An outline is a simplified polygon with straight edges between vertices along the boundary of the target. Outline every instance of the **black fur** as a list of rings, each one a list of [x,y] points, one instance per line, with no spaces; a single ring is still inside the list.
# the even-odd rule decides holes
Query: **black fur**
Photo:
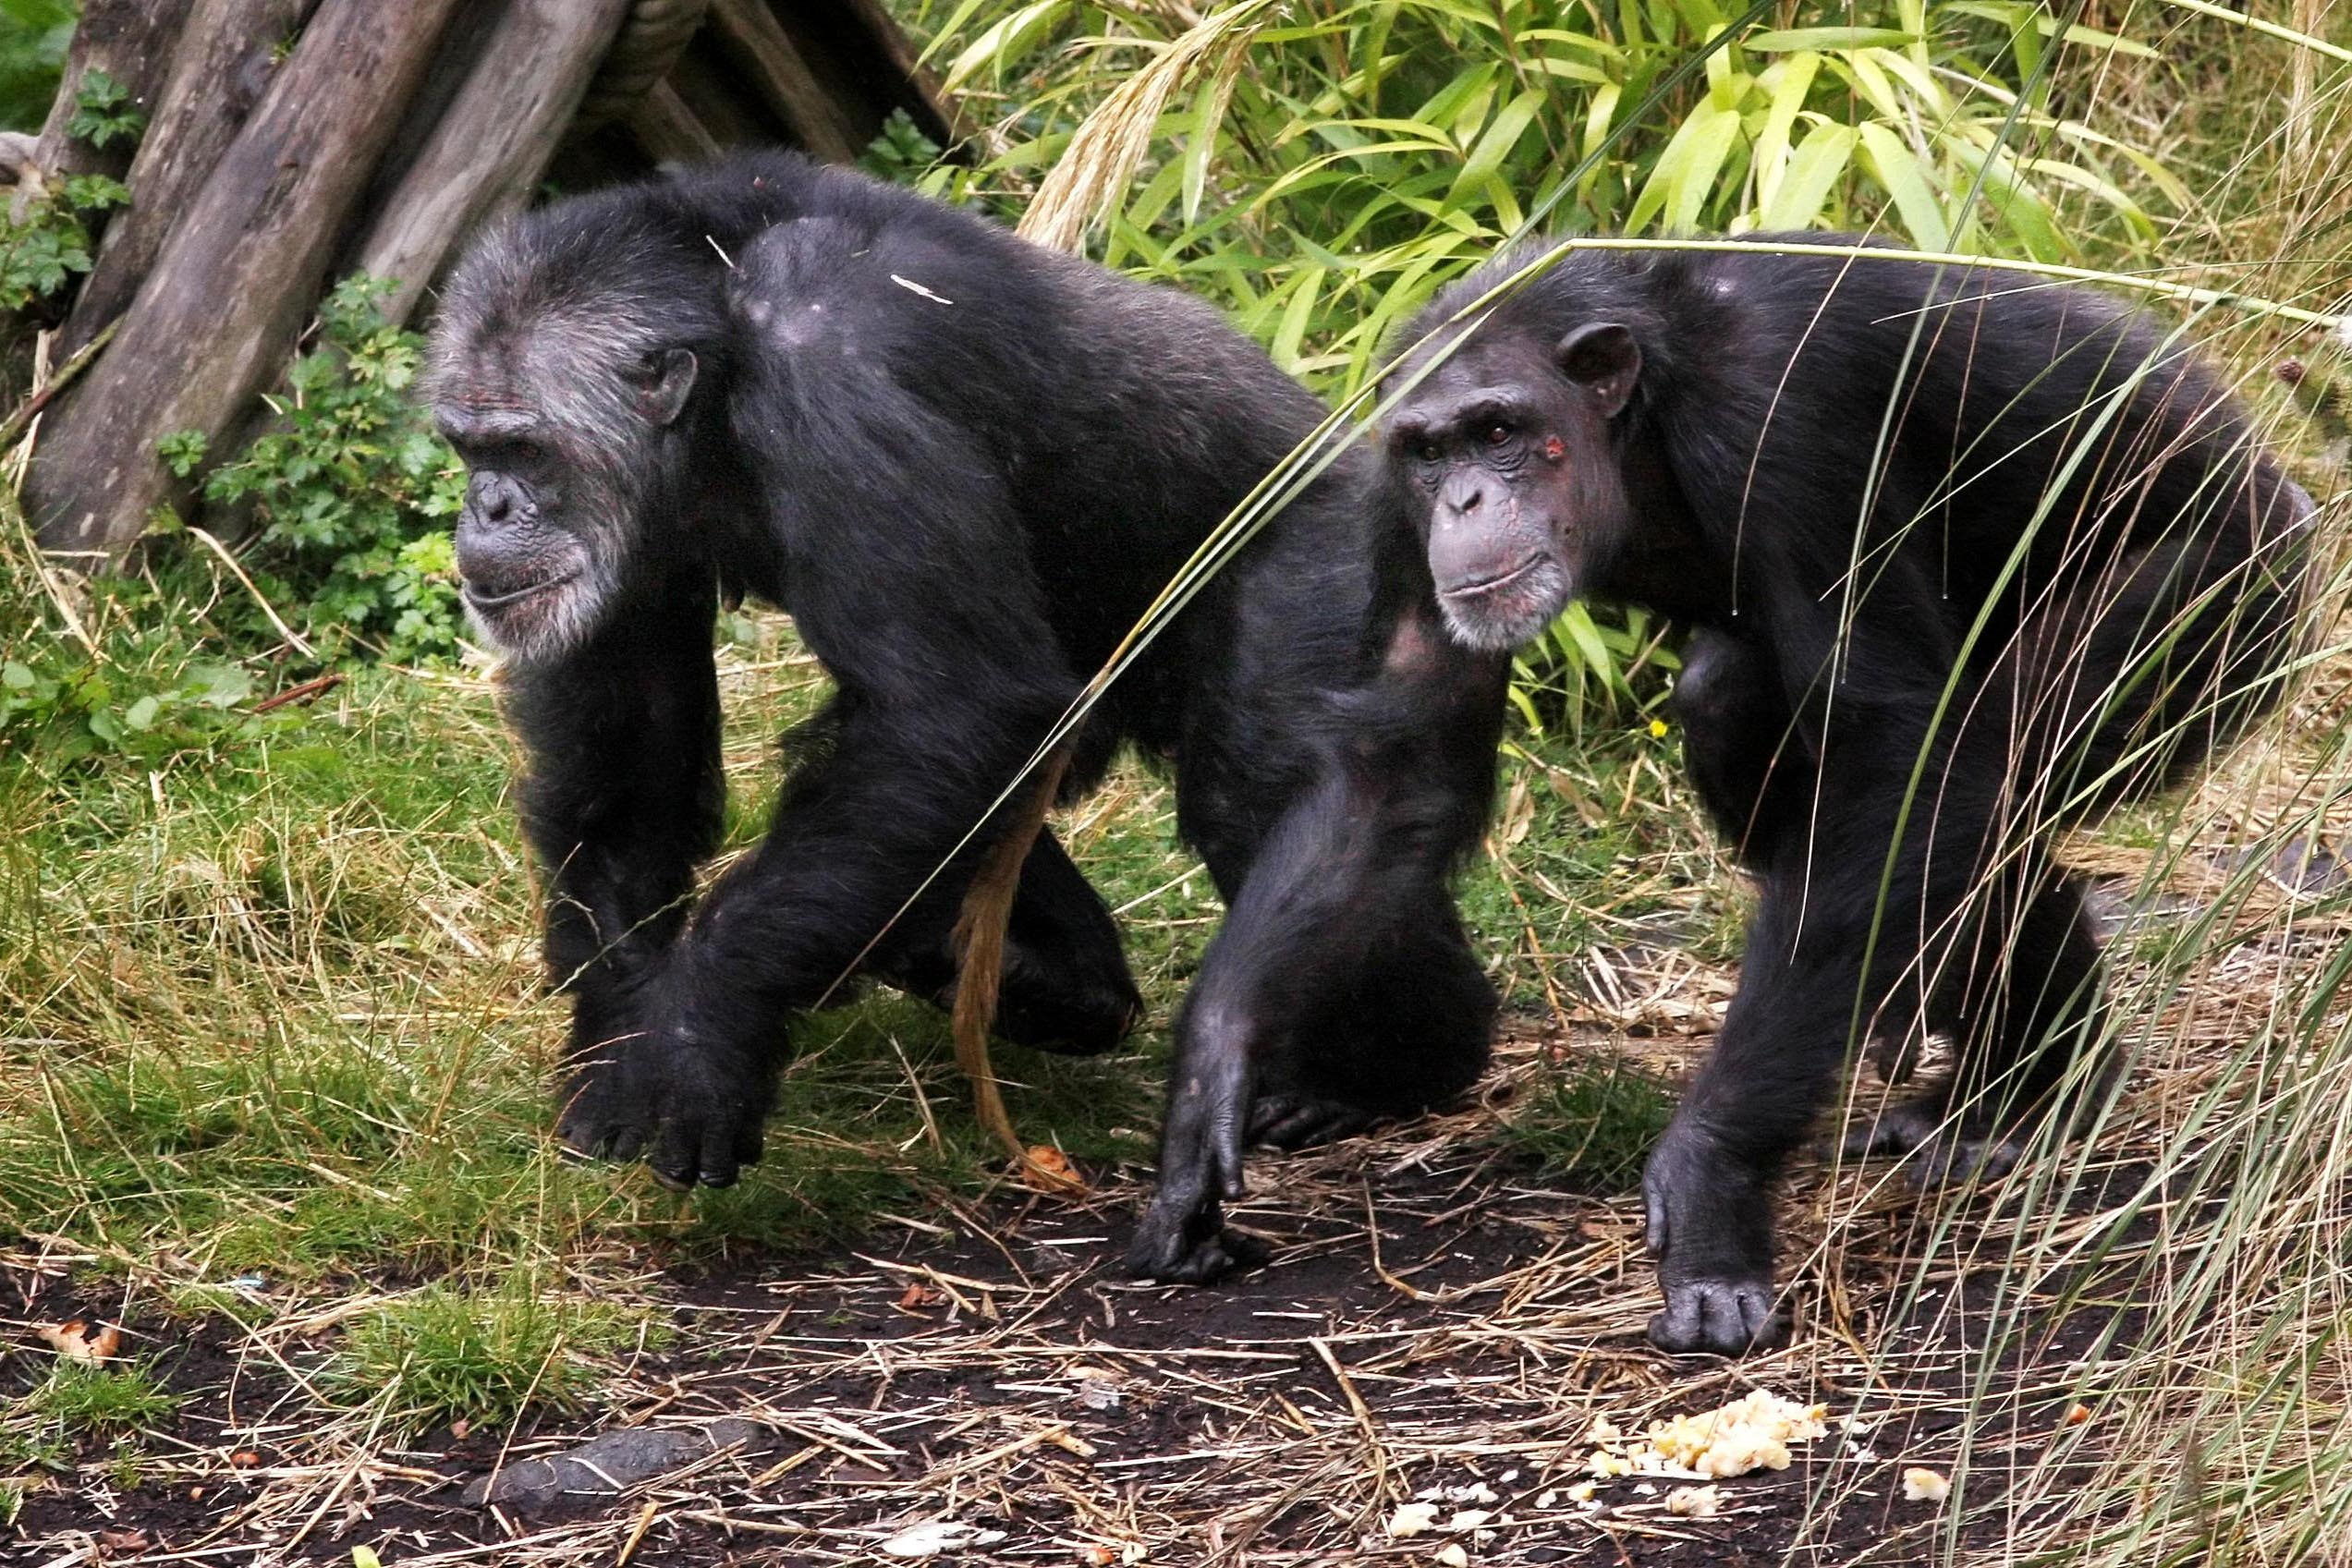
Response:
[[[725,1185],[754,1157],[792,1012],[816,1004],[988,805],[1202,536],[1323,417],[1322,407],[1202,304],[1027,245],[981,219],[846,173],[773,154],[554,205],[482,241],[454,278],[433,361],[437,401],[488,499],[460,525],[461,562],[488,634],[515,625],[512,716],[530,757],[524,820],[552,880],[550,962],[578,999],[563,1136],[578,1149],[648,1159],[666,1180]],[[1361,451],[1343,457],[1191,603],[1095,711],[1078,745],[1072,788],[1091,784],[1123,741],[1173,760],[1180,825],[1231,907],[1182,1014],[1158,1197],[1136,1236],[1132,1264],[1153,1278],[1205,1280],[1233,1260],[1220,1224],[1252,1124],[1291,1139],[1430,1105],[1470,1083],[1485,1063],[1494,1000],[1455,918],[1446,879],[1479,834],[1490,792],[1504,661],[1451,649],[1427,615],[1427,576]],[[788,743],[796,766],[767,838],[683,918],[695,865],[713,847],[720,799],[710,624],[719,596],[746,590],[786,608],[839,688],[816,723]],[[1106,909],[1048,833],[1027,860],[1012,920],[1000,1027],[1029,1042],[1096,1051],[1127,1028],[1139,1003]],[[944,1001],[954,980],[946,936],[982,837],[865,959],[863,970]],[[621,389],[548,423],[532,454],[495,445],[502,407],[536,406],[597,377]]]
[[[1704,801],[1763,885],[1738,995],[1646,1173],[1649,1231],[1667,1303],[1650,1336],[1666,1349],[1735,1352],[1785,1334],[1773,1291],[1770,1185],[1823,1103],[1849,1051],[1874,1037],[1899,1049],[1931,1030],[1955,1039],[1956,1076],[1883,1121],[1864,1147],[1910,1150],[1938,1172],[2007,1155],[1999,1134],[2041,1104],[2100,1035],[2099,956],[2078,883],[2047,852],[2053,829],[2177,780],[2273,702],[2297,639],[2309,501],[2261,451],[2244,414],[2176,335],[2100,294],[1982,270],[1756,251],[1572,255],[1501,302],[1389,421],[1391,487],[1413,502],[1450,626],[1485,647],[1521,639],[1577,594],[1648,604],[1698,627],[1675,699]],[[1416,340],[1534,256],[1496,261],[1424,311]]]

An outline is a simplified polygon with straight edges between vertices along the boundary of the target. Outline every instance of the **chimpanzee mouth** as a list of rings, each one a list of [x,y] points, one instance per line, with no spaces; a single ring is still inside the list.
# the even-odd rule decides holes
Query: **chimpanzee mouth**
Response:
[[[1516,565],[1496,575],[1466,582],[1449,584],[1439,592],[1444,600],[1475,600],[1503,591],[1520,582],[1542,565],[1548,557],[1541,551],[1530,554]]]
[[[521,602],[569,582],[579,575],[578,567],[505,591],[491,594],[481,591],[469,581],[461,585],[462,596],[469,606],[478,612],[498,610]]]

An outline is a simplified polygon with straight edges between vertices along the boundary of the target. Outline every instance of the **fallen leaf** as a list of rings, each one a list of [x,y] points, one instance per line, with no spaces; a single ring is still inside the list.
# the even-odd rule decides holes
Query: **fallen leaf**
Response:
[[[1439,1550],[1435,1560],[1445,1568],[1468,1568],[1470,1559],[1466,1550],[1457,1544],[1449,1544]]]
[[[2072,1405],[2066,1414],[2065,1425],[2073,1426],[2083,1424],[2090,1418],[2092,1412],[2087,1404],[2078,1403]]]
[[[100,1530],[95,1538],[104,1553],[139,1554],[147,1550],[150,1545],[149,1538],[143,1530],[133,1528],[115,1530]]]
[[[1083,1193],[1089,1190],[1086,1181],[1076,1166],[1062,1150],[1052,1146],[1031,1146],[1027,1151],[1021,1169],[1021,1180],[1035,1190],[1050,1193]]]
[[[464,1417],[458,1417],[450,1423],[450,1433],[454,1440],[462,1440],[470,1434],[470,1420]]]
[[[250,1468],[258,1466],[262,1461],[258,1452],[250,1450],[240,1450],[232,1453],[228,1462],[234,1466],[240,1468]]]
[[[913,1282],[908,1284],[896,1302],[899,1310],[909,1312],[921,1312],[943,1305],[946,1298],[941,1292],[920,1282]]]
[[[115,1356],[120,1348],[121,1331],[110,1323],[94,1325],[86,1319],[76,1319],[62,1323],[36,1325],[36,1334],[66,1359],[82,1365],[98,1365]]]

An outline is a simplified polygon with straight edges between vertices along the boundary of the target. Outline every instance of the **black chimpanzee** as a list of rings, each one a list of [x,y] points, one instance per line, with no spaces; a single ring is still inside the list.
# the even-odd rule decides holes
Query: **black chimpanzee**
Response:
[[[1533,638],[1575,596],[1643,603],[1697,628],[1674,699],[1700,795],[1763,887],[1736,1000],[1644,1176],[1649,1237],[1667,1304],[1649,1331],[1663,1348],[1735,1353],[1785,1334],[1773,1287],[1771,1183],[1826,1100],[1849,1045],[1949,1036],[1958,1068],[1950,1081],[1882,1118],[1856,1149],[1911,1151],[1934,1174],[2014,1158],[2000,1133],[2050,1096],[2099,1034],[2098,950],[2078,884],[2049,855],[2052,828],[2175,780],[2272,702],[2296,643],[2309,501],[2260,450],[2246,416],[2180,341],[2100,295],[1980,268],[1748,250],[1574,253],[1458,324],[1456,314],[1542,253],[1503,257],[1435,301],[1411,331],[1459,345],[1386,420],[1392,489],[1412,499],[1446,626],[1467,647],[1505,650]]]
[[[949,930],[983,837],[894,926],[891,918],[989,807],[1133,622],[1219,520],[1324,417],[1322,407],[1200,303],[1025,244],[980,218],[845,172],[772,153],[558,203],[488,233],[460,263],[445,292],[430,372],[439,423],[472,470],[457,550],[474,623],[507,654],[509,712],[528,754],[524,827],[551,880],[548,961],[576,1001],[560,1135],[576,1149],[647,1161],[666,1182],[724,1185],[756,1157],[791,1013],[818,1003],[853,968],[938,999],[956,984]],[[1157,1197],[1136,1235],[1131,1263],[1146,1276],[1200,1281],[1230,1266],[1219,1202],[1238,1193],[1245,1140],[1298,1143],[1451,1096],[1482,1069],[1495,1003],[1455,914],[1446,878],[1482,831],[1506,656],[1458,649],[1438,632],[1428,575],[1369,457],[1344,454],[1185,609],[1095,711],[1075,745],[1075,785],[1095,781],[1122,740],[1174,759],[1180,832],[1200,853],[1231,910],[1182,1013]],[[765,840],[687,913],[697,866],[717,844],[723,794],[711,627],[718,602],[746,590],[786,608],[839,690],[791,747],[796,763]],[[1080,1052],[1110,1046],[1133,1022],[1139,1000],[1104,905],[1048,833],[1023,863],[1009,926],[1000,1026],[1017,1040]]]

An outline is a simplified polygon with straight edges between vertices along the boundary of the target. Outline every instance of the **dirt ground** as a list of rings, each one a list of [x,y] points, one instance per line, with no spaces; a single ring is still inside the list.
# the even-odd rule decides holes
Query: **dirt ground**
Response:
[[[1632,1199],[1564,1193],[1491,1134],[1541,1060],[1594,1045],[1525,1025],[1480,1105],[1299,1156],[1258,1156],[1239,1222],[1276,1244],[1270,1266],[1213,1290],[1152,1288],[1120,1279],[1116,1267],[1142,1187],[1135,1171],[1102,1173],[1084,1200],[1005,1189],[966,1208],[910,1215],[839,1251],[648,1274],[634,1285],[676,1321],[671,1343],[629,1363],[606,1407],[509,1431],[441,1429],[408,1446],[286,1416],[346,1303],[301,1303],[254,1334],[225,1321],[126,1325],[188,1400],[133,1489],[116,1491],[100,1464],[29,1495],[6,1560],[31,1564],[353,1562],[357,1545],[389,1563],[1132,1563],[1223,1565],[1378,1562],[1495,1564],[1903,1563],[1932,1561],[1950,1540],[1998,1538],[2008,1477],[2075,1460],[2081,1433],[2068,1416],[2131,1317],[2085,1291],[2063,1309],[2005,1302],[2012,1344],[1985,1389],[1968,1375],[2003,1283],[1972,1234],[1983,1199],[1923,1204],[1879,1168],[1799,1174],[1785,1219],[1785,1249],[1798,1255],[1836,1209],[1842,1245],[1792,1262],[1800,1330],[1788,1350],[1736,1363],[1661,1355],[1640,1338],[1654,1296]],[[1828,1435],[1795,1445],[1789,1467],[1722,1482],[1712,1517],[1677,1517],[1666,1499],[1686,1479],[1611,1478],[1584,1493],[1596,1416],[1635,1433],[1654,1417],[1703,1412],[1755,1388],[1827,1408]],[[468,1506],[465,1485],[618,1427],[688,1428],[723,1416],[722,1447],[654,1479],[528,1506]],[[110,1313],[115,1302],[20,1256],[6,1284],[18,1323]],[[1907,1467],[1957,1474],[1965,1431],[1967,1510],[1904,1498]],[[1428,1529],[1395,1535],[1400,1505],[1434,1503]],[[1678,1040],[1653,1064],[1667,1069],[1700,1041]]]

